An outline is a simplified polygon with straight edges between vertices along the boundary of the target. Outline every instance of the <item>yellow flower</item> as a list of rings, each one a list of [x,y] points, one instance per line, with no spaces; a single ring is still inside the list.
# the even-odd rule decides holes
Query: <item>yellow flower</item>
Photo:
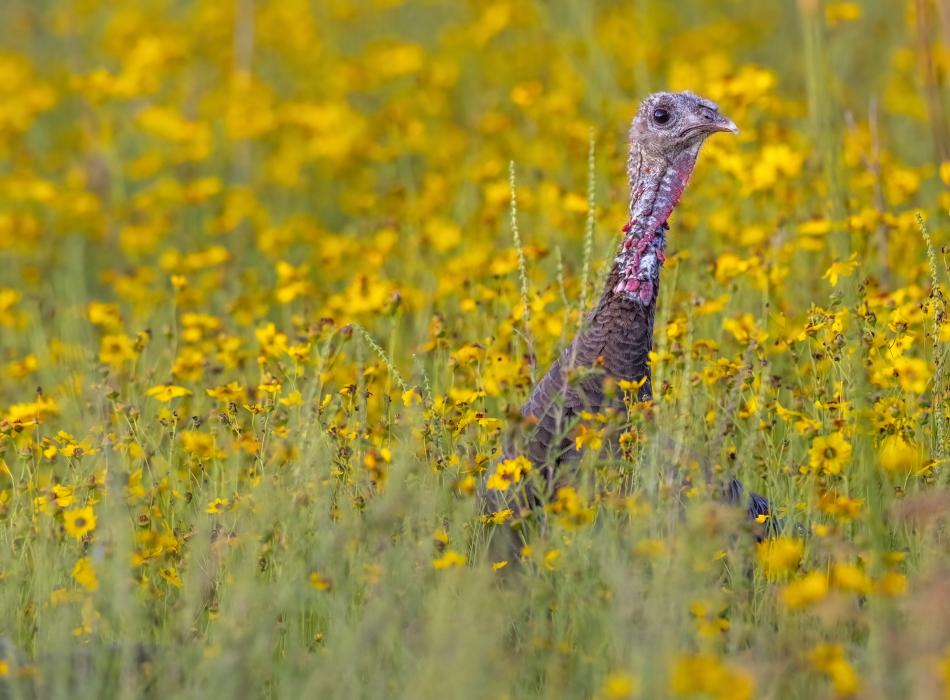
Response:
[[[601,695],[605,698],[616,700],[622,700],[634,696],[638,689],[639,684],[636,677],[628,673],[612,673],[607,677],[601,689]]]
[[[903,391],[918,394],[925,392],[932,375],[928,362],[920,358],[890,354],[889,356],[878,358],[870,380],[876,385],[886,387],[899,386]]]
[[[798,567],[804,552],[804,545],[803,540],[786,537],[778,537],[773,539],[766,540],[759,544],[757,548],[758,559],[763,568],[766,577],[771,580],[776,580],[782,578]]]
[[[161,578],[171,585],[177,588],[182,588],[182,582],[179,574],[176,568],[172,566],[159,569],[159,574]]]
[[[121,334],[117,335],[106,335],[101,339],[99,361],[118,369],[122,368],[125,364],[134,362],[138,356],[136,340],[127,335]]]
[[[457,551],[449,549],[445,551],[443,555],[432,562],[433,568],[439,570],[464,566],[466,562],[466,557]]]
[[[682,337],[687,332],[688,322],[686,318],[682,316],[679,316],[668,322],[666,329],[666,333],[667,337],[670,341],[674,341]]]
[[[838,564],[833,565],[831,577],[832,584],[837,588],[847,591],[859,593],[867,593],[871,591],[872,587],[872,582],[862,569],[852,564]]]
[[[509,562],[506,560],[503,560],[492,563],[492,571],[498,571],[503,568],[507,566]]]
[[[842,261],[835,261],[826,271],[821,279],[828,279],[832,287],[836,287],[840,277],[847,277],[851,275],[854,270],[858,265],[856,253],[852,255],[848,260]]]
[[[781,599],[786,606],[792,609],[805,607],[821,601],[827,596],[829,588],[828,578],[824,573],[815,571],[807,574],[800,579],[789,584],[781,590]]]
[[[332,587],[332,580],[316,571],[312,571],[309,576],[309,582],[314,589],[320,591],[329,591]]]
[[[227,403],[237,403],[243,401],[246,395],[245,388],[239,383],[234,381],[227,384],[206,390],[207,395],[220,401]]]
[[[44,396],[38,396],[36,401],[27,403],[12,404],[8,408],[4,417],[9,423],[23,425],[36,423],[59,413],[59,406],[54,400]]]
[[[603,445],[603,430],[596,430],[592,429],[586,424],[581,424],[578,429],[578,433],[575,438],[575,450],[580,452],[585,446],[595,451],[600,450]]]
[[[467,495],[469,496],[474,495],[476,488],[476,478],[470,474],[458,480],[453,487],[459,495]]]
[[[203,376],[207,360],[203,352],[193,347],[186,347],[181,350],[173,365],[172,370],[173,376],[181,380],[195,382],[199,381]]]
[[[122,317],[118,304],[96,302],[94,301],[89,303],[87,310],[87,317],[92,324],[96,325],[108,330],[114,330],[122,326]]]
[[[683,656],[676,660],[671,673],[670,690],[674,695],[685,696],[701,695],[720,700],[752,700],[755,688],[753,678],[747,672],[726,664],[714,655],[706,653]]]
[[[21,379],[28,376],[36,371],[39,367],[39,362],[37,357],[31,353],[19,360],[13,360],[6,364],[6,371],[8,375],[15,379]]]
[[[858,3],[852,2],[832,2],[825,6],[825,16],[828,27],[833,28],[839,24],[846,22],[852,22],[860,19],[862,12],[862,8]]]
[[[635,393],[645,384],[647,377],[645,376],[640,379],[632,381],[620,379],[617,384],[621,391]]]
[[[717,639],[726,631],[730,629],[730,621],[722,616],[725,610],[712,607],[704,601],[698,600],[691,603],[689,609],[694,618],[698,636],[702,639]]]
[[[885,438],[879,449],[878,456],[881,467],[886,471],[898,474],[905,474],[914,473],[921,469],[924,463],[924,455],[919,447],[905,440],[902,436],[894,435]]]
[[[495,473],[490,476],[486,481],[486,488],[491,490],[502,491],[508,490],[511,485],[519,483],[532,468],[531,462],[525,456],[520,456],[516,458],[502,461],[496,467]]]
[[[794,178],[799,175],[805,160],[805,153],[793,150],[787,143],[766,143],[762,148],[759,156],[744,175],[746,191],[753,191],[770,189],[781,181],[786,181]]]
[[[290,407],[303,405],[304,402],[300,390],[295,390],[290,392],[287,396],[278,400],[280,404]]]
[[[834,516],[844,522],[849,522],[855,520],[860,516],[864,503],[864,499],[854,499],[844,495],[837,495],[832,492],[827,492],[820,497],[819,504],[819,508],[824,512]]]
[[[302,265],[296,268],[286,261],[279,261],[276,266],[277,281],[276,298],[282,304],[288,304],[299,296],[306,295],[311,292],[311,284],[307,277],[309,265]]]
[[[231,504],[228,499],[216,498],[207,504],[205,512],[211,514],[220,514],[229,508]]]
[[[562,487],[558,489],[554,500],[544,508],[548,511],[556,515],[558,523],[571,529],[580,527],[592,523],[595,518],[595,511],[584,503],[573,487]]]
[[[894,571],[887,571],[877,582],[878,593],[890,597],[897,597],[901,596],[906,592],[907,586],[907,578],[904,574]]]
[[[181,432],[180,436],[183,448],[187,453],[201,460],[205,460],[223,456],[223,452],[216,449],[216,441],[214,435],[198,431],[186,430]]]
[[[401,399],[405,407],[409,407],[415,404],[421,403],[421,397],[416,389],[412,388],[405,391],[401,394]]]
[[[269,323],[265,326],[255,330],[255,335],[261,346],[262,351],[267,355],[273,357],[279,357],[285,354],[288,348],[288,341],[287,337],[284,333],[277,331],[276,327],[273,323]]]
[[[835,692],[838,697],[847,697],[856,693],[860,685],[857,674],[854,669],[844,656],[844,652],[841,644],[820,644],[809,653],[809,659],[813,667],[825,674],[831,681]]]
[[[722,321],[723,330],[730,332],[740,343],[747,344],[751,343],[760,344],[764,342],[768,337],[768,333],[761,329],[754,318],[751,314],[746,313],[734,318],[728,318]]]
[[[852,452],[852,447],[838,432],[830,435],[815,438],[809,453],[809,463],[812,468],[825,474],[832,475],[841,474],[845,466],[849,463]]]
[[[776,400],[775,407],[776,414],[786,421],[792,423],[798,433],[805,434],[811,431],[815,431],[820,427],[820,423],[816,420],[806,417],[802,413],[791,410],[784,407]]]
[[[96,517],[93,509],[90,505],[85,507],[64,512],[64,524],[67,534],[77,539],[81,539],[96,528]]]
[[[55,503],[62,508],[70,506],[74,499],[74,489],[71,487],[58,484],[54,484],[52,488]]]
[[[312,349],[312,344],[308,343],[302,343],[289,346],[287,350],[288,355],[293,358],[297,362],[305,362],[310,356]]]
[[[163,403],[169,402],[173,399],[191,395],[192,393],[189,389],[171,384],[166,384],[153,387],[147,390],[147,395],[154,398]]]
[[[98,579],[93,565],[88,557],[83,557],[77,561],[72,570],[71,574],[73,579],[80,585],[87,590],[94,591],[98,589]]]
[[[482,521],[491,524],[500,525],[504,523],[508,520],[513,517],[514,513],[512,509],[508,508],[500,510],[489,515],[482,516]]]

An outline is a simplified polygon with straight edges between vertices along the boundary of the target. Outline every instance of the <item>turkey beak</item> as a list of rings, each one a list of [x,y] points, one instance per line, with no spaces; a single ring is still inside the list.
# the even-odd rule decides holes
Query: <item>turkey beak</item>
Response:
[[[738,134],[739,130],[733,121],[723,115],[716,109],[704,105],[693,115],[692,123],[684,131],[684,135],[690,133],[696,133],[706,136],[719,132],[725,132],[734,134]]]
[[[714,122],[715,125],[712,131],[718,131],[731,133],[736,135],[739,133],[739,129],[733,121],[721,115],[717,115],[717,121]]]
[[[739,129],[733,121],[721,114],[710,110],[703,115],[704,119],[704,128],[708,133],[725,132],[735,134],[739,134]]]

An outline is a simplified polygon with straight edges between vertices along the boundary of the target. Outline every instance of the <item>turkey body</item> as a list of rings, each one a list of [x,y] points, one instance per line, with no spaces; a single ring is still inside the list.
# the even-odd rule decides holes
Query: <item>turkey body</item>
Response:
[[[619,272],[615,267],[608,278],[604,295],[587,317],[577,336],[560,355],[535,387],[521,411],[522,415],[536,422],[524,447],[524,454],[536,465],[548,465],[548,473],[552,473],[561,462],[578,459],[580,454],[568,434],[581,412],[599,413],[610,408],[625,410],[622,396],[614,392],[609,400],[606,395],[605,384],[608,379],[643,382],[638,391],[638,399],[645,400],[651,397],[649,362],[655,314],[655,298],[648,304],[611,292],[619,280]],[[574,369],[583,370],[572,377]]]

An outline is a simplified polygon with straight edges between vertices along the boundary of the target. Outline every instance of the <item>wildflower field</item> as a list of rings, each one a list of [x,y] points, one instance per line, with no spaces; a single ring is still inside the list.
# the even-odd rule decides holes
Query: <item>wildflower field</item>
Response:
[[[0,38],[0,698],[203,697],[476,698],[950,698],[950,499],[947,284],[950,255],[950,5],[942,0],[795,1],[661,0],[3,0]],[[599,295],[627,218],[626,132],[640,99],[652,91],[687,89],[716,101],[742,133],[710,139],[671,226],[652,356],[654,401],[630,404],[619,460],[601,457],[607,417],[591,416],[575,437],[584,476],[532,516],[485,509],[479,493],[528,478],[526,460],[502,461],[502,445],[524,427],[518,408]],[[741,508],[726,503],[706,474],[737,476],[772,502],[775,536],[759,543]]]

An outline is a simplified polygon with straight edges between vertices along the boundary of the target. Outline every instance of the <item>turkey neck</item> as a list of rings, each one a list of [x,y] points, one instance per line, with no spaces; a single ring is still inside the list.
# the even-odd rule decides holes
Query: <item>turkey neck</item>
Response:
[[[671,159],[651,157],[643,153],[636,144],[632,144],[628,164],[630,183],[630,217],[623,229],[624,236],[609,278],[610,282],[605,294],[629,299],[644,307],[654,308],[659,281],[659,271],[665,260],[665,234],[668,219],[680,198],[695,164],[699,146],[682,151]]]

